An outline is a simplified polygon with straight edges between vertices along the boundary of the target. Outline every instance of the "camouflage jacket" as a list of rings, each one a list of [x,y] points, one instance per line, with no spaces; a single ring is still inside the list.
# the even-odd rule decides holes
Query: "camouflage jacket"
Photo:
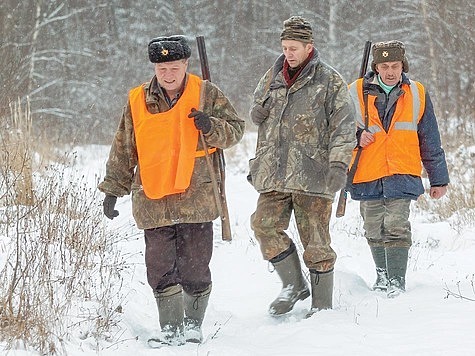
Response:
[[[140,179],[137,151],[130,107],[129,102],[125,107],[117,130],[114,138],[106,167],[106,174],[103,182],[99,184],[98,189],[106,194],[120,197],[131,193],[133,215],[138,227],[142,230],[181,223],[194,223],[211,221],[219,217],[213,191],[212,183],[205,156],[196,158],[194,169],[189,188],[183,193],[166,196],[160,199],[150,199],[145,196]],[[239,118],[233,106],[220,90],[213,84],[208,81],[204,81],[199,109],[210,115],[212,126],[210,131],[204,135],[205,140],[209,147],[215,147],[223,149],[230,147],[240,141],[244,132],[244,121]],[[144,84],[147,108],[152,113],[167,111],[169,107],[154,77],[150,82]],[[216,176],[219,180],[219,175],[217,154],[213,153],[209,156],[212,158]],[[197,150],[203,150],[200,140]]]
[[[330,162],[340,162],[347,166],[351,159],[352,151],[356,144],[356,125],[354,119],[354,106],[349,95],[347,84],[335,70],[320,60],[316,48],[313,57],[290,88],[287,88],[282,70],[285,57],[281,55],[261,79],[254,93],[254,105],[262,105],[270,99],[270,112],[268,118],[259,125],[255,158],[250,159],[250,181],[259,193],[275,191],[313,195],[332,199],[334,194],[326,188],[325,180]]]

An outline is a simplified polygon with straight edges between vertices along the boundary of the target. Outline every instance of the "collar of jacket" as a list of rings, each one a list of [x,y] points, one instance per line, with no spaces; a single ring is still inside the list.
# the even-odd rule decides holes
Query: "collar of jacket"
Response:
[[[280,73],[283,79],[283,73],[282,75],[284,60],[285,62],[285,55],[281,54],[277,59],[274,64],[273,69],[273,77],[270,85],[270,89],[276,89],[286,85],[285,80],[279,82],[275,80],[277,76]],[[313,49],[314,53],[312,58],[306,66],[304,67],[299,76],[295,81],[294,84],[300,82],[304,78],[308,76],[320,62],[319,54],[318,50],[314,47]]]
[[[370,95],[373,95],[378,97],[375,102],[375,106],[376,105],[385,130],[388,130],[390,123],[390,121],[394,113],[395,105],[400,96],[404,94],[404,90],[402,88],[402,84],[410,85],[409,79],[403,72],[401,82],[388,94],[386,94],[381,86],[379,85],[376,72],[370,71],[365,76],[363,82],[363,89],[367,89]]]

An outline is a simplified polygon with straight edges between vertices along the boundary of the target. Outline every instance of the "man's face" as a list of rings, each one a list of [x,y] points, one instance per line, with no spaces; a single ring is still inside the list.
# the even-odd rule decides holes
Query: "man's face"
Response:
[[[376,68],[384,84],[391,86],[395,85],[400,82],[402,75],[403,69],[403,65],[401,61],[394,62],[385,62],[376,64]]]
[[[302,64],[305,61],[312,50],[313,46],[314,45],[310,43],[306,44],[302,42],[294,40],[282,40],[281,42],[283,53],[285,57],[291,68],[296,68]]]
[[[169,94],[175,95],[177,91],[179,91],[183,83],[185,77],[188,64],[188,60],[178,60],[170,62],[156,63],[155,66],[155,73],[158,82],[160,86],[164,88],[167,92]]]

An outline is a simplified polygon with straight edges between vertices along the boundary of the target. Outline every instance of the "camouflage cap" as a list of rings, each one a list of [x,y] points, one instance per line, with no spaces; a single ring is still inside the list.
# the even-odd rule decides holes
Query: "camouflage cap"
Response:
[[[163,37],[158,37],[151,40],[148,45],[148,52],[149,58],[152,63],[160,63],[173,61],[183,59],[188,59],[191,55],[191,49],[185,36],[179,35],[173,35],[175,36]]]
[[[306,43],[313,43],[313,36],[312,29],[310,24],[307,20],[302,17],[298,16],[293,16],[283,22],[283,29],[280,36],[280,40],[295,40]]]
[[[409,67],[406,55],[405,54],[405,46],[402,42],[395,40],[383,42],[378,42],[373,45],[372,50],[373,58],[371,66],[373,70],[377,73],[376,68],[376,64],[387,62],[394,62],[399,61],[403,62],[403,71],[408,72]]]

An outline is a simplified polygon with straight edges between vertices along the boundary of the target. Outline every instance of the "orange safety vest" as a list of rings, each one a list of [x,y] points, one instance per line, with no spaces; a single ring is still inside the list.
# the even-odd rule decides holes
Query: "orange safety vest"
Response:
[[[422,168],[417,127],[425,108],[425,91],[422,84],[411,80],[410,85],[406,84],[401,85],[404,93],[397,101],[396,108],[388,132],[384,131],[375,103],[376,96],[368,94],[368,130],[374,135],[375,141],[363,149],[358,164],[353,183],[369,182],[380,178],[397,174],[408,174],[421,177]],[[356,111],[356,120],[359,127],[364,128],[364,118],[363,79],[358,79],[349,86],[351,97],[355,103]],[[355,159],[357,148],[353,152],[353,160]]]
[[[159,199],[165,196],[184,192],[189,187],[194,167],[195,158],[204,156],[206,152],[197,150],[199,132],[194,125],[194,120],[187,117],[192,108],[199,108],[202,80],[197,76],[189,74],[184,91],[176,104],[169,111],[152,114],[147,109],[144,90],[141,85],[129,91],[129,98],[137,148],[141,182],[146,196],[151,199]],[[211,148],[209,154],[217,149]]]

